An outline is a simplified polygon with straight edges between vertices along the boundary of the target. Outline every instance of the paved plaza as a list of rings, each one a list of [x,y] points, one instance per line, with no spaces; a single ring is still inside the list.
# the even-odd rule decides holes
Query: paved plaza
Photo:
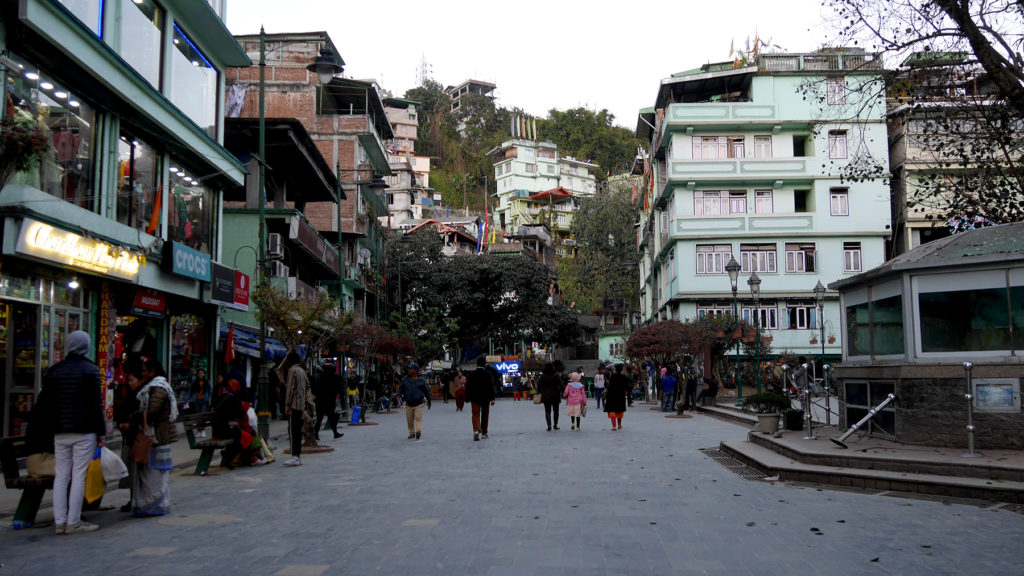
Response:
[[[1024,517],[1007,507],[914,499],[743,479],[699,450],[718,446],[720,440],[746,437],[746,427],[705,416],[672,419],[642,403],[627,411],[622,432],[613,432],[604,414],[592,409],[581,432],[570,432],[568,418],[561,417],[559,432],[546,432],[542,406],[503,399],[493,408],[489,439],[473,442],[469,411],[456,413],[454,403],[436,402],[425,416],[423,441],[407,441],[404,413],[369,415],[370,426],[344,427],[344,439],[329,442],[335,452],[305,455],[298,469],[275,464],[199,477],[184,469],[172,473],[173,514],[164,518],[134,519],[116,509],[128,499],[127,490],[109,491],[102,503],[113,509],[90,513],[88,519],[103,527],[96,533],[57,537],[52,532],[48,494],[34,529],[10,530],[11,494],[5,495],[0,541],[0,574],[153,575],[478,575],[482,576],[680,574],[798,575],[802,574],[1019,575],[1024,569],[1017,547],[1024,538]]]

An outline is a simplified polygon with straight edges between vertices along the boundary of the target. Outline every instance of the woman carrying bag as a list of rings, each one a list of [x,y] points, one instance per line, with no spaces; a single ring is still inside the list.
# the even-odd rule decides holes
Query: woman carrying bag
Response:
[[[142,385],[137,395],[142,421],[142,427],[133,447],[133,457],[137,463],[136,473],[133,483],[132,515],[139,517],[159,516],[170,513],[169,474],[173,467],[170,444],[177,440],[176,421],[178,415],[174,393],[163,374],[163,369],[158,361],[150,359],[143,362],[129,377],[141,381]]]

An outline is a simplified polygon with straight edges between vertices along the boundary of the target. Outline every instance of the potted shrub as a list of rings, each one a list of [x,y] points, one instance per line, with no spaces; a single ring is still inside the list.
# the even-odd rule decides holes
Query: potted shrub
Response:
[[[778,428],[782,413],[791,407],[791,400],[784,395],[771,392],[762,392],[744,398],[742,407],[744,411],[756,414],[758,418],[758,426],[760,431],[767,434],[775,432]]]

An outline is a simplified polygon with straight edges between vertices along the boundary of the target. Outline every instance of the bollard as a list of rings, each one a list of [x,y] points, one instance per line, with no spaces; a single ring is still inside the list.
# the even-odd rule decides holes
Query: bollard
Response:
[[[973,423],[973,397],[972,374],[973,364],[970,362],[963,362],[967,390],[965,397],[968,403],[968,423],[966,427],[968,434],[968,444],[969,452],[961,456],[967,458],[976,458],[984,456],[980,453],[975,451],[975,439],[974,437],[975,427]]]
[[[805,440],[816,440],[813,431],[813,399],[811,395],[810,384],[811,380],[807,380],[807,384],[802,391],[806,413],[805,415],[807,423],[807,435],[801,439]],[[801,365],[806,376],[809,368],[808,364],[805,363]]]
[[[829,371],[831,370],[831,366],[826,363],[823,367],[823,387],[825,394],[826,424],[827,426],[831,426],[830,394],[831,389],[829,385],[830,380],[829,377]]]

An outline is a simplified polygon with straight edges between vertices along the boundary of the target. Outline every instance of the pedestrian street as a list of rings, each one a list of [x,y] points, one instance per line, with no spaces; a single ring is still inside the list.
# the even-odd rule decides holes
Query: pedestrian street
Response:
[[[109,491],[102,502],[111,509],[85,514],[102,529],[90,534],[55,536],[50,525],[15,531],[6,522],[0,532],[0,574],[155,575],[512,575],[747,574],[754,575],[957,574],[1016,575],[1022,572],[1017,546],[1024,536],[1024,517],[1011,508],[926,500],[743,479],[699,451],[716,447],[722,439],[744,438],[748,428],[699,414],[687,419],[670,417],[641,402],[626,411],[622,431],[612,431],[608,419],[591,403],[582,431],[571,431],[563,413],[559,431],[546,432],[542,406],[503,398],[492,408],[489,438],[473,442],[468,405],[464,413],[438,400],[425,415],[422,441],[408,440],[403,408],[390,414],[368,414],[369,426],[344,426],[344,438],[324,441],[336,451],[303,455],[303,466],[284,468],[285,453],[270,465],[194,477],[191,466],[172,472],[172,514],[162,518],[133,519],[117,510],[128,498],[127,490]],[[49,493],[38,516],[40,525],[53,519]],[[280,453],[288,444],[283,436],[275,444]]]

